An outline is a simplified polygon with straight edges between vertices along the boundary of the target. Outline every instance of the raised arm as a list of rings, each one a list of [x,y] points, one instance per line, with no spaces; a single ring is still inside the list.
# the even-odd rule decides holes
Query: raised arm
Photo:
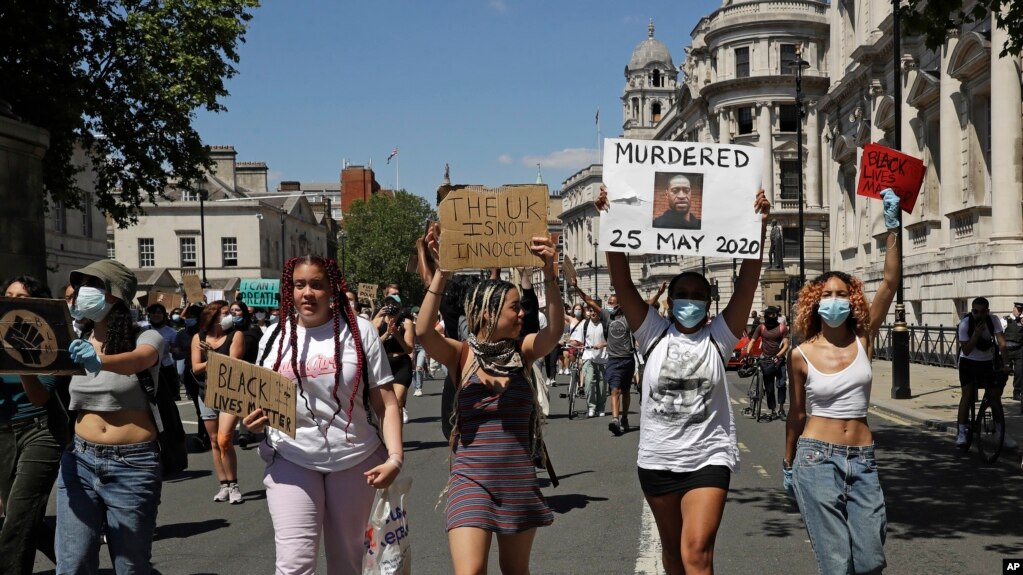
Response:
[[[415,332],[423,348],[429,356],[450,369],[456,365],[461,348],[461,343],[446,337],[431,327],[436,323],[440,307],[440,302],[447,280],[447,274],[438,268],[434,268],[433,275],[420,307],[420,320],[415,327]],[[439,261],[438,252],[440,229],[435,223],[427,234],[427,250],[434,261]]]
[[[668,283],[667,281],[662,281],[662,283],[656,292],[652,297],[647,300],[648,305],[656,307],[660,298],[663,294],[667,287]]]
[[[901,258],[899,235],[901,232],[899,198],[890,188],[882,192],[883,205],[885,222],[888,232],[886,236],[886,255],[882,281],[877,290],[870,308],[870,319],[869,338],[872,342],[874,336],[882,326],[893,301],[901,279],[899,262]]]
[[[762,189],[757,192],[754,208],[761,216],[762,221],[759,258],[745,259],[740,268],[734,292],[728,304],[722,313],[729,328],[735,336],[741,338],[746,329],[746,320],[749,315],[756,292],[758,288],[761,273],[763,248],[766,234],[766,228],[771,206]]]
[[[554,270],[554,264],[555,246],[549,237],[534,237],[531,243],[530,250],[544,261],[543,267],[545,291],[548,305],[548,318],[563,317],[564,313],[562,298]],[[548,321],[546,327],[535,334],[527,335],[523,342],[522,348],[527,360],[531,361],[547,355],[559,342],[563,332],[563,326],[554,321]]]
[[[571,282],[571,286],[584,302],[587,305],[598,314],[602,311],[601,307],[579,287],[577,279],[576,279]]]
[[[632,279],[627,255],[620,252],[605,251],[607,264],[613,291],[617,296],[619,305],[624,313],[631,331],[636,331],[641,327],[646,318],[650,306],[641,296]],[[598,211],[609,211],[611,206],[607,196],[606,187],[602,184],[600,194],[595,204]]]

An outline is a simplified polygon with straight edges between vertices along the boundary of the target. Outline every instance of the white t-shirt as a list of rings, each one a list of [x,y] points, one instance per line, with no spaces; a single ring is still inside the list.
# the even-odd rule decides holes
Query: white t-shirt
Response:
[[[338,403],[332,395],[335,377],[333,321],[310,330],[297,326],[298,358],[299,370],[303,373],[302,391],[297,399],[295,439],[273,428],[267,427],[268,439],[279,455],[300,466],[322,472],[340,471],[355,466],[375,451],[381,442],[374,427],[368,422],[363,400],[362,381],[354,399],[350,424],[345,435],[349,399],[352,395],[358,357],[351,334],[346,324],[342,320],[340,334],[343,370],[343,378],[336,395],[340,398],[341,410],[334,416]],[[371,388],[393,381],[389,365],[382,351],[377,331],[368,320],[357,318],[366,360],[365,367]],[[283,322],[279,333],[262,365],[272,370],[278,354],[278,346],[283,342],[283,359],[277,372],[297,382],[292,365],[287,322]],[[258,358],[262,356],[272,330],[268,330],[260,341]],[[321,430],[333,417],[333,422],[325,433]]]
[[[739,458],[734,421],[727,386],[725,367],[722,358],[731,353],[738,339],[730,330],[723,316],[719,315],[699,331],[689,335],[680,333],[673,324],[650,308],[642,326],[634,333],[639,349],[645,352],[654,340],[671,327],[650,354],[643,373],[642,390],[648,396],[642,400],[638,466],[645,469],[690,472],[708,465],[724,465],[734,472],[738,467]],[[714,350],[711,337],[719,348]]]
[[[993,331],[990,335],[991,346],[985,350],[980,350],[979,346],[975,346],[972,351],[968,354],[961,351],[960,357],[976,361],[992,361],[994,358],[994,351],[997,341],[993,334],[1004,333],[1004,329],[1000,318],[992,314],[988,314],[992,321]],[[957,332],[958,339],[962,342],[970,339],[968,324],[969,316],[960,321]],[[983,337],[978,339],[978,343],[984,339]]]
[[[601,324],[588,320],[581,320],[576,326],[572,334],[571,339],[583,342],[585,346],[582,356],[583,361],[591,361],[598,364],[606,364],[608,355],[606,345],[599,349],[592,349],[593,347],[606,343],[603,333],[603,328]]]

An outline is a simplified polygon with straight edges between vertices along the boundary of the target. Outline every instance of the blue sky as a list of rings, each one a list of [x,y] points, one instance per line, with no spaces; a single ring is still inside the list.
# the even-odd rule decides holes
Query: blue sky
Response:
[[[271,190],[279,180],[335,181],[344,157],[354,164],[372,163],[379,183],[388,188],[399,185],[432,201],[447,161],[454,183],[493,185],[534,182],[539,161],[545,182],[555,190],[575,171],[596,161],[597,138],[594,117],[599,107],[602,136],[615,137],[621,133],[624,69],[635,46],[646,38],[649,18],[655,19],[655,36],[669,47],[677,67],[698,18],[721,6],[721,0],[566,1],[562,0],[400,0],[390,1],[267,0],[255,13],[240,53],[239,74],[228,83],[227,113],[199,113],[195,126],[208,145],[235,145],[239,161],[265,161],[270,168]],[[385,159],[395,146],[399,147],[398,172]]]

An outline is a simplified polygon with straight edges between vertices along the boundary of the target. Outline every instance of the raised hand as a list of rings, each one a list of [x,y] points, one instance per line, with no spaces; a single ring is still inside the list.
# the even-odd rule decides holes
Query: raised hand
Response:
[[[555,247],[550,237],[538,236],[534,236],[531,240],[530,251],[539,257],[544,261],[544,270],[553,270],[553,264],[555,253]]]
[[[887,188],[881,192],[883,204],[883,209],[886,228],[891,229],[897,229],[900,225],[899,216],[900,204],[900,200],[897,194],[891,188]]]
[[[600,192],[597,199],[594,203],[595,208],[599,211],[609,211],[610,207],[610,203],[607,196],[607,191],[606,186],[602,184],[600,188]]]
[[[771,210],[771,205],[767,198],[764,190],[760,189],[757,193],[754,205],[755,211],[762,215],[762,222],[765,226],[767,224],[769,215]]]
[[[427,252],[433,260],[439,264],[440,259],[439,254],[439,246],[441,233],[441,229],[438,223],[433,223],[427,232],[425,239]]]
[[[95,347],[88,341],[81,339],[75,339],[69,346],[69,351],[72,362],[83,365],[88,372],[93,373],[99,372],[102,367],[102,363],[97,354]]]

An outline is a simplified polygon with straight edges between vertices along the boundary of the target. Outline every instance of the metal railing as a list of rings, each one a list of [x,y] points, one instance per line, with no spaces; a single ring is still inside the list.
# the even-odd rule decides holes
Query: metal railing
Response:
[[[957,368],[960,346],[957,335],[957,326],[943,326],[913,325],[909,327],[910,337],[910,362],[944,367]],[[883,325],[875,337],[874,346],[874,359],[891,360],[892,356],[891,342],[892,324]]]

